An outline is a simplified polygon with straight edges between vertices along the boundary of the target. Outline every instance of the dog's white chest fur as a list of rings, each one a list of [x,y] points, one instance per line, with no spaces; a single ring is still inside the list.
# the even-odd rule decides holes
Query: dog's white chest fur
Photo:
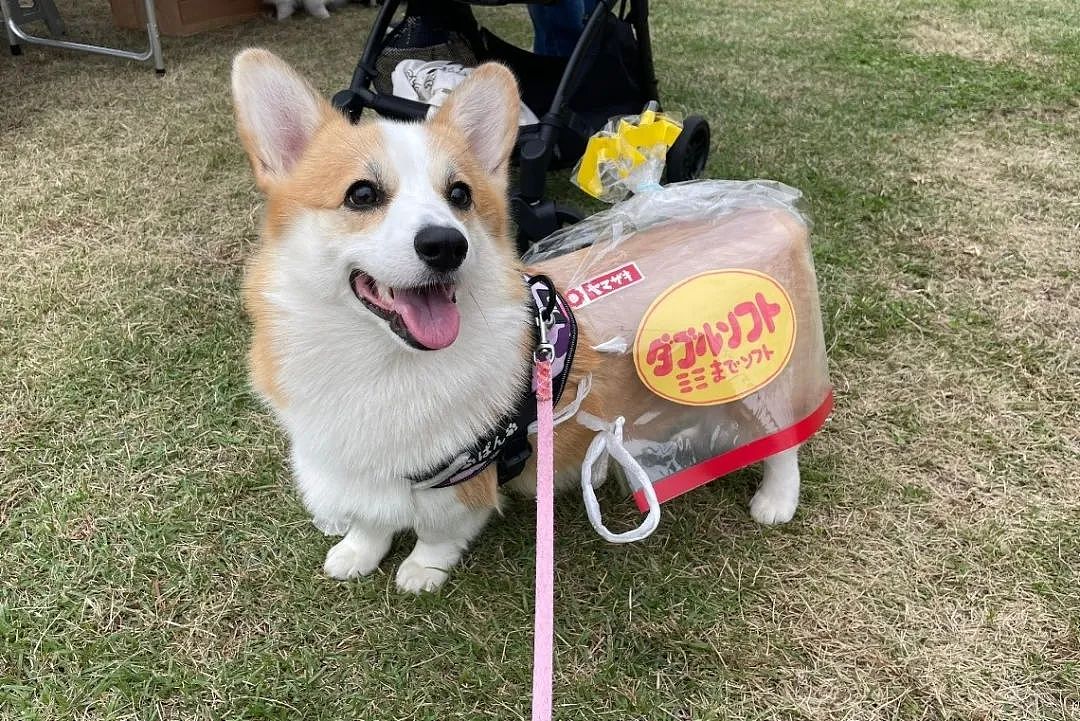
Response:
[[[428,139],[423,126],[388,124],[381,131],[394,148],[395,171],[403,178],[402,187],[374,242],[326,244],[318,216],[303,217],[288,230],[268,299],[277,312],[273,333],[281,388],[288,402],[277,412],[290,437],[295,476],[306,505],[323,531],[340,534],[360,520],[400,529],[424,523],[431,501],[419,504],[407,476],[422,474],[473,443],[512,408],[526,378],[525,358],[518,351],[529,320],[525,303],[507,303],[504,293],[487,293],[493,279],[504,275],[482,245],[492,242],[479,227],[469,229],[473,248],[459,272],[460,335],[450,347],[434,352],[409,349],[355,300],[340,278],[343,257],[355,252],[368,265],[393,278],[396,264],[407,265],[415,259],[402,257],[397,236],[410,237],[426,222],[452,222],[428,184]],[[449,494],[421,493],[428,499]]]

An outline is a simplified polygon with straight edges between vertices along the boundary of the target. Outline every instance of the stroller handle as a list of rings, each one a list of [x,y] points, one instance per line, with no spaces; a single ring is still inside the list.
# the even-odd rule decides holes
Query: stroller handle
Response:
[[[363,109],[370,108],[383,117],[400,120],[425,120],[432,107],[428,104],[388,94],[382,94],[374,92],[367,88],[359,87],[339,92],[333,99],[334,106],[346,113],[354,122],[359,116]]]

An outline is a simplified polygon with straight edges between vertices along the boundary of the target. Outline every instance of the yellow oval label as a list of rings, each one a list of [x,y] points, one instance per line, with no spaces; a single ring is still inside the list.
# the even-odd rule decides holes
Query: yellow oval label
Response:
[[[670,287],[654,300],[644,315],[637,331],[633,352],[638,377],[654,393],[673,402],[695,406],[716,405],[738,400],[764,387],[782,371],[790,359],[796,336],[796,320],[791,300],[784,288],[772,277],[754,270],[731,269],[705,272],[683,280]]]

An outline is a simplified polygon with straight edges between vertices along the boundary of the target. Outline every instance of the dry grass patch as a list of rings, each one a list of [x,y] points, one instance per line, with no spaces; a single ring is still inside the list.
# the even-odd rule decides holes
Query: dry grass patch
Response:
[[[921,13],[903,35],[903,46],[918,54],[933,55],[950,55],[972,61],[992,63],[1019,63],[1027,65],[1044,65],[1051,62],[1051,58],[1032,49],[1030,34],[1025,27],[1011,26],[1007,29],[993,28],[981,23],[977,19],[953,17],[935,13]]]
[[[973,130],[950,133],[913,151],[920,194],[935,212],[913,243],[932,260],[930,277],[909,291],[921,294],[939,318],[964,313],[970,321],[953,329],[953,341],[963,346],[965,337],[987,339],[989,344],[970,344],[964,365],[978,371],[988,382],[957,384],[958,392],[982,391],[988,406],[1000,410],[981,425],[1004,432],[1016,457],[1024,458],[1049,481],[1080,482],[1076,461],[1080,456],[1080,291],[1077,281],[1080,270],[1080,204],[1074,190],[1080,182],[1076,143],[1061,129],[1076,127],[1080,112],[1071,110],[1032,119],[1021,115]],[[1057,441],[1045,447],[1036,442],[1052,437]],[[1006,433],[1015,424],[1019,433]]]
[[[1080,493],[1075,441],[1067,438],[1080,406],[1080,383],[1053,377],[1054,391],[1034,400],[1027,391],[1005,383],[1008,370],[980,359],[965,363],[960,351],[943,347],[948,331],[930,326],[926,334],[904,333],[884,358],[849,369],[841,380],[849,384],[828,434],[815,441],[812,452],[845,459],[829,504],[803,505],[802,523],[816,530],[813,553],[797,553],[805,574],[780,580],[768,590],[769,606],[749,608],[743,616],[759,638],[782,642],[793,661],[758,691],[778,706],[813,718],[1010,719],[1016,718],[1071,719],[1080,713],[1080,696],[1070,684],[1078,665],[1076,616],[1080,611],[1078,598],[1047,591],[1079,580],[1065,555]],[[1045,663],[1066,676],[1039,673]]]
[[[1056,349],[1059,371],[1075,371],[1080,363],[1075,339],[1080,336],[1080,289],[1076,282],[1080,269],[1080,203],[1074,190],[1080,182],[1080,166],[1076,162],[1078,148],[1051,128],[1076,126],[1080,112],[1073,110],[1061,113],[1052,126],[1022,117],[971,131],[950,134],[914,153],[920,191],[941,213],[916,240],[939,263],[940,301],[952,304],[975,300],[975,308],[985,313],[1001,339],[1033,345],[1049,344]]]
[[[1029,718],[1070,720],[1080,717],[1080,597],[1067,591],[1079,585],[1072,534],[1080,508],[1080,385],[1077,205],[1074,189],[1080,182],[1074,144],[1061,129],[1075,126],[1076,111],[1034,117],[1022,115],[928,139],[923,133],[908,147],[920,216],[910,215],[897,224],[898,246],[866,276],[884,290],[874,307],[901,330],[885,344],[871,344],[871,357],[834,369],[841,400],[828,432],[814,441],[809,453],[844,463],[831,474],[828,502],[802,506],[801,521],[815,533],[813,553],[790,549],[805,574],[778,578],[768,591],[768,606],[755,605],[742,614],[752,636],[783,661],[769,679],[752,683],[772,706],[809,718],[1001,719]],[[904,164],[882,161],[889,174]]]

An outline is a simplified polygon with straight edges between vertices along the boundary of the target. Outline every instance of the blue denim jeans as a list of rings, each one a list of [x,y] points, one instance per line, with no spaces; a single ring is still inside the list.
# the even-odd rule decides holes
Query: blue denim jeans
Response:
[[[553,5],[529,5],[528,8],[534,28],[534,52],[543,55],[566,57],[571,54],[584,27],[585,21],[596,5],[596,0],[559,0]]]

